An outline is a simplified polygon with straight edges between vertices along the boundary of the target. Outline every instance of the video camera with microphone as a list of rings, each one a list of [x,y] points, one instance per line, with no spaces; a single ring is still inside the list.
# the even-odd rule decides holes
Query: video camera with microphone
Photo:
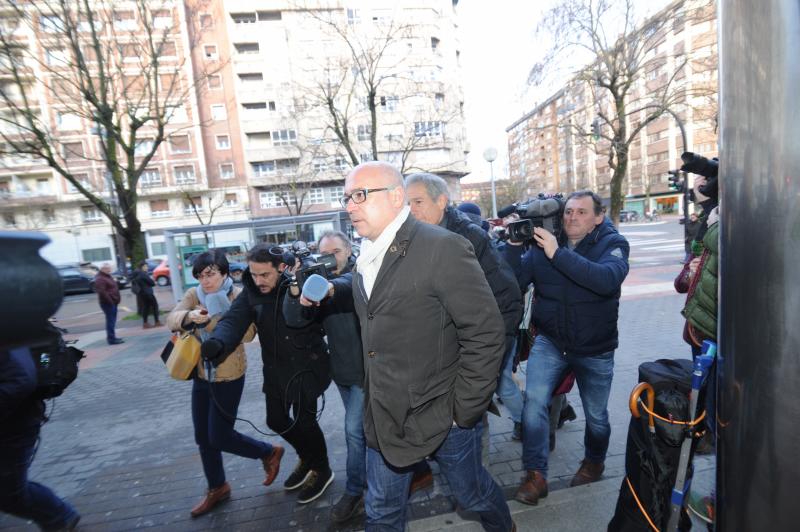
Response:
[[[321,255],[315,258],[304,241],[299,240],[292,243],[290,252],[285,253],[284,261],[290,268],[299,262],[302,266],[295,272],[296,282],[301,291],[306,280],[312,275],[317,274],[327,279],[329,277],[328,272],[335,270],[337,266],[336,257],[332,254]]]
[[[683,164],[680,170],[686,172],[692,173],[703,176],[707,178],[706,184],[698,188],[700,193],[716,200],[718,197],[718,172],[719,164],[717,158],[709,159],[693,152],[684,152],[681,157]]]
[[[516,213],[522,219],[509,223],[506,227],[506,233],[500,237],[515,243],[521,243],[533,241],[534,227],[542,227],[557,237],[561,234],[563,223],[563,214],[565,206],[565,201],[562,194],[548,194],[540,193],[536,198],[527,200],[526,202],[513,204],[502,209],[498,213],[499,218],[503,218]]]

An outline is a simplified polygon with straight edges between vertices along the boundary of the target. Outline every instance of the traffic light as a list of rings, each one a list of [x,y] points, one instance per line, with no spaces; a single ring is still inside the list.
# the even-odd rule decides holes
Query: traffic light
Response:
[[[598,118],[595,118],[591,124],[591,128],[592,136],[595,141],[599,140],[600,136],[601,127],[600,122]]]
[[[669,176],[668,181],[668,185],[669,189],[675,191],[680,192],[684,192],[685,183],[677,169],[668,171]]]

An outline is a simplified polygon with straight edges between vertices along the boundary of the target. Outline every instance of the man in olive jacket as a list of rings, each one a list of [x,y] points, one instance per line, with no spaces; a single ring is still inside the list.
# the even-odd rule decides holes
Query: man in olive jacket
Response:
[[[367,447],[367,530],[404,530],[411,466],[429,456],[436,459],[462,509],[477,512],[485,529],[508,532],[514,528],[503,493],[480,462],[481,419],[494,392],[504,351],[504,326],[498,307],[467,239],[439,227],[421,223],[408,215],[401,173],[386,163],[372,162],[359,165],[346,178],[343,202],[355,229],[364,239],[353,277],[353,298],[361,326],[365,373],[365,402],[364,425]]]

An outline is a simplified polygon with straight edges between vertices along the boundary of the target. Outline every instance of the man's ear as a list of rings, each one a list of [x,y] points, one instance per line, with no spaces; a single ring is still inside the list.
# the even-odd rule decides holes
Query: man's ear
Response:
[[[279,273],[283,273],[287,266],[285,263],[281,263],[278,265],[278,269]]]
[[[443,211],[447,206],[448,201],[447,197],[443,194],[440,194],[436,200],[436,204],[439,209]]]

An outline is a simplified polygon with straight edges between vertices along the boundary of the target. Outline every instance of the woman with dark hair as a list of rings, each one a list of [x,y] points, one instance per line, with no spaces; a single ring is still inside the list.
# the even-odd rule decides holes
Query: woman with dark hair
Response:
[[[138,269],[133,272],[131,276],[131,282],[132,290],[136,295],[140,314],[143,320],[143,329],[161,326],[162,324],[159,319],[159,314],[158,303],[153,290],[155,283],[148,273],[148,266],[146,261],[142,261],[137,265]],[[147,321],[148,317],[152,312],[154,324],[150,326]]]
[[[231,486],[226,482],[222,459],[222,451],[241,456],[261,460],[266,474],[263,484],[268,487],[277,476],[284,449],[280,446],[258,441],[234,430],[234,424],[245,381],[246,356],[243,344],[239,344],[231,355],[215,369],[211,381],[206,373],[201,360],[197,366],[192,389],[192,414],[195,436],[208,486],[206,497],[190,511],[193,518],[202,515],[230,497]],[[194,259],[192,273],[199,282],[199,286],[188,289],[183,298],[167,318],[167,325],[174,331],[191,331],[199,336],[201,341],[206,339],[241,291],[241,287],[235,287],[229,275],[229,263],[221,250],[210,250],[199,255]],[[243,342],[251,342],[256,332],[252,325],[243,338]]]

